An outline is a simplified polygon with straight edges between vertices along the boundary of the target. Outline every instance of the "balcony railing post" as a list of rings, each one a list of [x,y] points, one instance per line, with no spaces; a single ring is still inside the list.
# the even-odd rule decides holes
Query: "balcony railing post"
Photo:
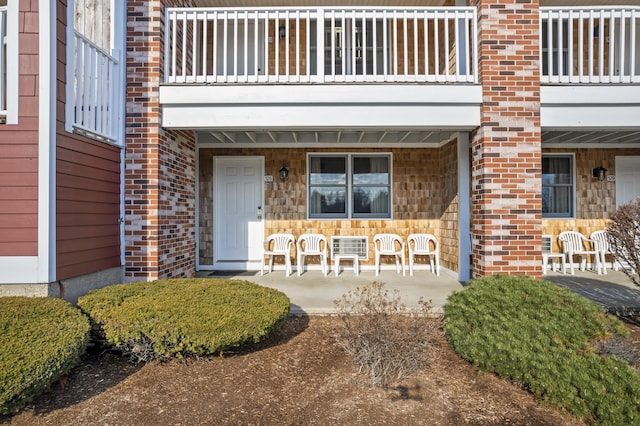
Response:
[[[319,83],[325,83],[325,71],[324,62],[325,46],[324,42],[325,22],[325,13],[324,9],[318,9],[317,12],[316,38],[317,42],[316,54],[316,58],[317,78]]]

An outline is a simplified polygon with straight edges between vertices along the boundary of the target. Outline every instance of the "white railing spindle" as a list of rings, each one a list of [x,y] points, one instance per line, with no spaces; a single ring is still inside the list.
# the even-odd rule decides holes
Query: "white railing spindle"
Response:
[[[474,8],[466,7],[367,8],[363,7],[292,8],[278,7],[274,8],[168,8],[166,12],[165,51],[165,82],[170,84],[191,83],[259,83],[362,82],[477,82],[476,70],[477,66],[476,12]]]
[[[640,19],[640,7],[628,6],[617,6],[613,7],[540,7],[541,21],[541,37],[541,60],[542,64],[541,83],[590,83],[594,84],[613,83],[640,83],[640,74],[636,62],[638,55],[637,26]]]

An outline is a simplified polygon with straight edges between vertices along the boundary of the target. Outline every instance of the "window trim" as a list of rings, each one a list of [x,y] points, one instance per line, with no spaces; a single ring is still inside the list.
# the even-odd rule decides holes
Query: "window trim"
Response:
[[[6,61],[6,85],[5,89],[6,103],[6,114],[2,120],[4,124],[18,124],[19,120],[19,37],[18,29],[19,17],[19,0],[8,0],[6,8],[7,13],[6,32],[6,37],[7,41],[5,63]]]
[[[392,152],[309,152],[307,154],[306,168],[307,172],[306,186],[306,216],[307,220],[392,220],[394,207],[393,196],[393,157]],[[389,163],[389,216],[353,214],[353,207],[353,157],[383,157],[387,158]],[[332,214],[322,214],[319,216],[312,216],[310,211],[311,197],[311,159],[314,157],[336,157],[345,158],[346,162],[346,216]]]
[[[563,220],[576,218],[577,204],[576,190],[577,178],[576,157],[575,153],[542,153],[542,161],[549,158],[569,158],[571,163],[570,165],[571,183],[571,211],[567,214],[553,214],[541,212],[543,219],[559,219]],[[545,186],[557,186],[555,185],[545,185],[542,181],[542,166],[541,168],[541,204],[542,202],[543,190]]]

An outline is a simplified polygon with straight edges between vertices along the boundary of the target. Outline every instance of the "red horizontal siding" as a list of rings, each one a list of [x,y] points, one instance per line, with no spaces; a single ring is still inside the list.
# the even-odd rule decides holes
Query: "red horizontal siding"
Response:
[[[20,2],[19,15],[19,72],[18,101],[19,107],[17,124],[0,124],[0,256],[38,256],[38,145],[39,107],[38,90],[38,52],[39,47],[37,28],[25,23],[30,22],[38,22],[38,2]]]
[[[65,279],[120,265],[120,153],[118,148],[61,131],[57,136],[57,189],[56,193],[57,245],[57,279]]]

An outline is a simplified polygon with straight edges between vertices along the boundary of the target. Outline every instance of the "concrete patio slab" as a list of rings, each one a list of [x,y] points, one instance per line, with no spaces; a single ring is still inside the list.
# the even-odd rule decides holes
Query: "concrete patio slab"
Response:
[[[376,276],[374,270],[362,270],[359,275],[355,275],[349,266],[335,277],[333,270],[328,276],[324,276],[319,269],[307,271],[299,277],[296,272],[287,278],[283,270],[278,270],[261,276],[259,272],[248,271],[244,272],[224,271],[202,271],[198,273],[198,277],[210,277],[229,278],[250,281],[267,287],[274,288],[286,294],[291,300],[291,315],[328,315],[336,313],[334,301],[340,299],[343,294],[358,287],[362,287],[377,281],[384,283],[387,290],[398,290],[401,301],[408,307],[416,307],[421,296],[425,300],[431,300],[434,308],[440,312],[448,297],[452,292],[463,289],[463,285],[455,278],[442,272],[438,277],[426,270],[414,271],[413,277],[396,273],[395,270],[381,270],[380,276]]]

